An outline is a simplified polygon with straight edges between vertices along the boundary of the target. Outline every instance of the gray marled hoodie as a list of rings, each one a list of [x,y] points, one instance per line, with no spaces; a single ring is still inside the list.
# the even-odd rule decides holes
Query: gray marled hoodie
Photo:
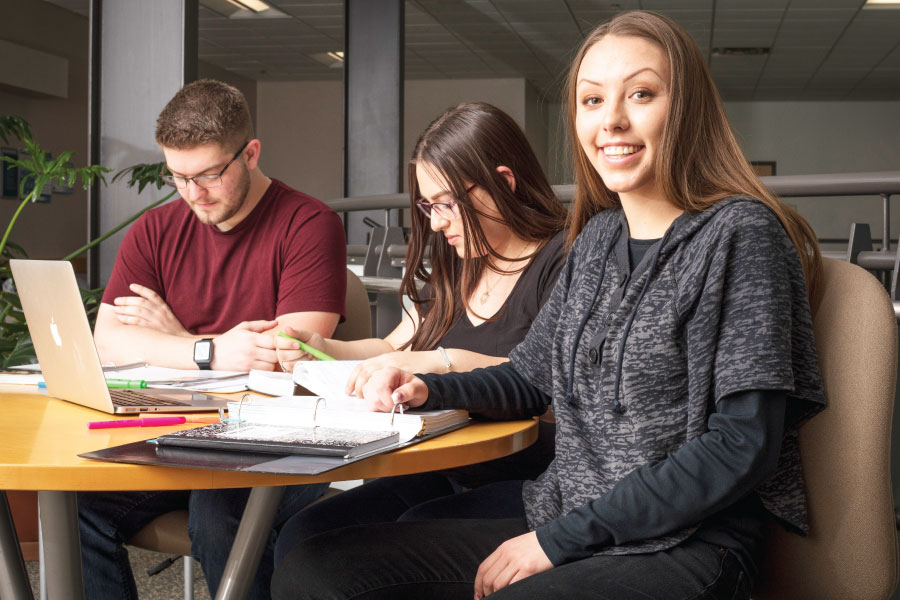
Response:
[[[552,295],[522,343],[509,355],[513,366],[530,383],[553,398],[557,425],[556,459],[538,480],[526,483],[524,495],[529,525],[541,536],[555,520],[601,496],[637,468],[662,459],[707,430],[707,421],[717,401],[728,395],[749,390],[788,390],[787,418],[781,456],[776,473],[755,490],[767,508],[779,518],[803,532],[807,530],[804,489],[796,436],[797,426],[824,406],[824,394],[819,373],[802,270],[796,251],[776,216],[757,199],[732,197],[698,213],[685,213],[674,221],[661,242],[630,277],[620,257],[629,232],[621,209],[607,210],[591,219],[574,245]],[[659,551],[685,540],[695,528],[687,528],[665,536],[600,550],[609,554]]]

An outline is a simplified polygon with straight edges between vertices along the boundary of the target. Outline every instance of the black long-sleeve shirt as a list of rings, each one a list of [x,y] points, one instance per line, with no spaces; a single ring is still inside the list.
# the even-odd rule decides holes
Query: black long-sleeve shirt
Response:
[[[682,528],[705,523],[696,535],[733,550],[751,577],[755,574],[751,558],[759,539],[758,530],[761,508],[751,491],[774,471],[780,452],[784,423],[786,393],[779,391],[747,391],[722,398],[709,418],[707,432],[691,440],[663,460],[641,467],[622,479],[605,494],[537,529],[538,540],[553,564],[558,565],[589,556],[601,548],[656,537]],[[527,381],[508,362],[501,365],[464,374],[420,375],[430,390],[424,409],[461,408],[492,418],[519,418],[542,414],[551,399]]]

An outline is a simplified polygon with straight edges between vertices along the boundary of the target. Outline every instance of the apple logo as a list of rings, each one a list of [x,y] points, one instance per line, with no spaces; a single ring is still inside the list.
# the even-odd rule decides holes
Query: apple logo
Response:
[[[62,342],[61,338],[59,334],[58,327],[53,318],[51,316],[50,328],[51,334],[57,346],[62,347]]]

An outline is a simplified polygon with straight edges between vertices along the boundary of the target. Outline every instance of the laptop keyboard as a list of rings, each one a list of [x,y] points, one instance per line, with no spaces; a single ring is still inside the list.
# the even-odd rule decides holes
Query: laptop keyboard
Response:
[[[111,389],[109,392],[114,404],[121,406],[188,406],[188,403],[148,394],[133,390],[121,390]]]

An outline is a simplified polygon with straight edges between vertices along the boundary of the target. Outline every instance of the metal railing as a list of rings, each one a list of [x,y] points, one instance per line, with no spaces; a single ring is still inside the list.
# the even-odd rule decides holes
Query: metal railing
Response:
[[[846,196],[880,196],[882,200],[881,244],[878,250],[874,249],[870,225],[861,223],[852,224],[846,251],[823,252],[823,255],[852,262],[872,271],[881,278],[888,290],[894,303],[895,313],[900,320],[900,295],[898,291],[898,252],[891,250],[890,205],[891,195],[900,194],[900,171],[875,172],[761,177],[762,182],[775,194],[782,198],[801,197],[808,198]],[[400,193],[336,199],[326,203],[338,212],[383,209],[385,226],[374,228],[369,245],[347,245],[350,262],[365,263],[364,282],[370,291],[379,293],[396,292],[399,288],[399,270],[403,265],[407,250],[398,228],[389,226],[391,211],[410,208],[408,194]],[[564,204],[570,204],[574,196],[575,185],[555,185],[552,189]]]

